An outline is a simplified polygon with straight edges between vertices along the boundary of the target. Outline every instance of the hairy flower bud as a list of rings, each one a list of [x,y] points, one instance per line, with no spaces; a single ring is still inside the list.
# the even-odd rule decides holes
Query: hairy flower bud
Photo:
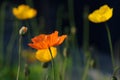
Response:
[[[23,35],[27,32],[28,28],[24,26],[20,28],[22,29],[19,30],[19,34],[22,35]]]

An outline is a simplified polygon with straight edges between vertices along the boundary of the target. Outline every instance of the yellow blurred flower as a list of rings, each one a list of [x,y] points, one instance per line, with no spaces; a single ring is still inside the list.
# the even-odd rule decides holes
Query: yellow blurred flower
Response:
[[[111,8],[107,5],[106,4],[102,6],[98,9],[92,12],[92,13],[88,15],[88,19],[92,22],[97,23],[105,22],[111,18],[113,14],[113,8]]]
[[[35,56],[35,52],[31,50],[23,50],[22,53],[22,57],[29,63],[35,62],[37,60]]]
[[[36,16],[37,12],[35,9],[31,8],[27,5],[21,4],[23,5],[19,5],[18,8],[13,8],[12,13],[13,11],[13,15],[17,18],[21,20],[30,19]]]
[[[51,61],[52,58],[51,57],[49,49],[47,48],[48,49],[43,49],[37,50],[37,51],[35,55],[35,56],[39,61],[43,62],[47,62]],[[53,58],[55,58],[57,54],[57,48],[53,47],[50,47],[52,54]]]

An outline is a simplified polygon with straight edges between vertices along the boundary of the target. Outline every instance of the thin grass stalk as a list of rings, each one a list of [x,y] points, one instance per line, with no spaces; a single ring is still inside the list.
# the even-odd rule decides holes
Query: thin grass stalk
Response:
[[[65,75],[64,80],[68,79],[66,80],[70,80],[76,75],[73,75],[72,71],[74,67],[73,66],[73,61],[72,57],[69,56],[66,60],[66,71],[64,77]]]
[[[89,46],[89,22],[87,18],[88,14],[88,7],[86,5],[84,8],[83,22],[83,27],[84,25],[83,30],[83,51],[85,52],[85,56],[88,56],[90,54],[86,54],[88,50]]]
[[[61,80],[65,80],[65,76],[67,65],[68,60],[67,57],[64,57],[64,60],[62,70],[62,74],[61,78],[62,76]]]
[[[82,80],[86,80],[87,79],[87,75],[89,68],[90,64],[89,66],[90,62],[90,57],[91,57],[90,53],[88,49],[89,47],[89,22],[87,18],[89,9],[88,8],[86,5],[84,8],[83,22],[84,27],[83,28],[83,51],[85,55],[85,60],[84,60],[86,64],[85,65],[84,71],[82,76]]]
[[[25,76],[25,80],[29,80],[29,76]]]
[[[56,31],[57,30],[60,32],[62,32],[62,26],[61,28],[62,24],[62,20],[64,15],[63,14],[63,9],[64,9],[63,5],[62,5],[58,7],[57,12],[56,27]]]
[[[74,11],[74,0],[68,0],[68,13],[69,17],[68,15],[69,20],[70,28],[71,26],[71,31],[72,31],[74,28],[76,32],[75,24]],[[72,41],[72,45],[76,46],[75,45],[74,43],[75,39],[75,34],[77,33],[73,33],[71,32],[72,38],[71,36]]]
[[[30,72],[27,61],[25,59],[25,64],[24,68],[25,72],[24,70],[25,80],[29,80],[29,76]]]
[[[4,29],[5,19],[6,11],[5,13],[6,8],[5,10],[6,6],[6,3],[4,3],[6,2],[2,3],[0,10],[0,17],[1,15],[0,22],[0,40],[1,38],[0,43],[0,53],[1,51],[0,56],[0,61],[1,63],[2,61],[1,66],[3,65],[3,61],[1,60],[3,60],[3,56],[4,50],[3,52],[4,48],[4,39],[3,41],[4,37]]]
[[[18,52],[19,50],[18,55],[18,68],[17,73],[16,80],[19,80],[19,77],[21,65],[21,56],[20,58],[21,54],[21,47],[22,39],[22,35],[20,35],[19,40],[19,48]]]
[[[86,80],[87,78],[87,74],[89,69],[90,57],[91,56],[89,50],[89,22],[87,18],[88,12],[88,8],[86,5],[84,8],[84,12],[83,19],[84,21],[83,26],[84,24],[83,31],[83,51],[85,55],[85,61],[84,59],[85,63],[85,66],[82,78],[82,80]]]
[[[87,77],[90,65],[91,58],[89,57],[87,60],[84,70],[82,78],[82,80],[87,80]]]
[[[68,62],[68,55],[67,51],[69,46],[68,39],[65,41],[65,48],[63,50],[63,55],[64,57],[62,70],[61,74],[62,72],[61,76],[61,80],[64,80],[66,75],[65,74]]]
[[[120,78],[117,78],[118,73],[119,75],[120,66],[119,66],[115,68],[113,74],[111,78],[111,80],[118,80]]]
[[[106,22],[105,24],[107,33],[109,44],[109,45],[111,56],[112,61],[113,71],[115,70],[115,64],[113,51],[112,41],[111,37],[110,30]]]
[[[120,70],[120,66],[116,68],[115,69],[113,73],[113,75],[117,75],[115,74]]]
[[[72,0],[68,0],[68,12],[70,25],[71,27],[75,27],[75,21],[74,18],[75,20],[74,15],[74,1]]]
[[[6,65],[9,66],[10,64],[12,52],[12,50],[14,46],[14,44],[18,34],[17,35],[18,31],[18,27],[20,24],[20,22],[19,21],[15,19],[13,25],[13,30],[9,41],[6,49],[7,50],[6,54],[7,52],[6,57],[6,61],[7,59]]]
[[[51,49],[49,47],[49,51],[52,59],[51,62],[52,60],[52,65],[53,77],[52,75],[53,79],[51,80],[53,80],[57,79],[55,77],[55,69],[54,62]]]

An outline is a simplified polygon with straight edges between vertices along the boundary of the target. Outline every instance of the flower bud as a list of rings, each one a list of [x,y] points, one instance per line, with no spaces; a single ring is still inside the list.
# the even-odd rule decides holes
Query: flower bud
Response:
[[[24,26],[19,30],[19,34],[22,35],[23,35],[27,32],[28,28]]]

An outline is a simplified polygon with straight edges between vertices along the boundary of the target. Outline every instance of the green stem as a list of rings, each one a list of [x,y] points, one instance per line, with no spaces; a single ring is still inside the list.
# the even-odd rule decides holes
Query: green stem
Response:
[[[116,68],[115,67],[113,74],[111,78],[111,80],[117,80],[116,74],[119,72],[120,68],[120,66]]]
[[[29,75],[25,76],[25,80],[29,80],[29,76],[27,76]]]
[[[24,70],[25,80],[29,80],[29,76],[30,72],[27,61],[26,60],[25,58],[25,63],[26,61],[24,68],[25,72]]]
[[[115,69],[113,75],[114,75],[120,70],[120,66],[116,68]]]
[[[88,17],[89,8],[86,6],[84,8],[83,23],[83,27],[84,25],[83,30],[83,50],[85,53],[89,53],[86,51],[88,51],[89,47],[89,22],[87,17]],[[85,56],[88,56],[90,54],[85,54]]]
[[[21,47],[22,35],[20,35],[19,42],[19,49],[18,62],[18,68],[16,80],[20,79],[19,78],[20,68],[21,64],[20,55],[21,51]]]
[[[62,25],[63,13],[64,6],[62,5],[60,6],[59,6],[57,10],[57,14],[55,15],[57,15],[56,24],[56,30],[59,30],[57,31],[62,32],[62,26],[61,28]]]
[[[3,52],[4,48],[4,39],[3,41],[4,37],[4,30],[5,26],[4,28],[5,20],[5,14],[6,16],[5,9],[7,4],[6,3],[5,1],[4,4],[3,2],[0,8],[0,17],[1,15],[0,22],[0,40],[1,38],[0,43],[0,53],[1,51],[0,56],[0,63],[2,67],[3,65],[4,60],[3,62],[3,56],[4,50]]]
[[[52,59],[51,62],[52,60],[52,64],[53,76],[53,80],[55,80],[55,69],[54,62],[51,49],[49,47],[49,51]]]
[[[75,27],[75,21],[74,18],[75,20],[74,15],[74,1],[72,0],[68,0],[68,12],[70,25],[71,27]]]
[[[114,57],[113,50],[112,42],[110,32],[110,30],[107,24],[104,25],[106,25],[106,29],[109,42],[109,46],[111,55],[112,60],[113,70],[115,69]]]
[[[19,27],[21,23],[17,20],[15,18],[13,25],[13,30],[11,34],[11,36],[7,45],[6,52],[7,50],[6,55],[6,61],[7,59],[6,64],[8,66],[10,66],[10,64],[12,52],[16,38],[18,34],[15,33],[18,33],[18,25]]]
[[[67,57],[64,57],[64,59],[62,71],[62,77],[61,75],[62,79],[63,80],[65,79],[65,73],[67,65],[68,59],[67,61]]]
[[[85,56],[85,64],[86,62],[85,66],[82,78],[82,80],[86,80],[88,71],[89,69],[90,64],[91,56],[89,49],[89,22],[87,18],[88,16],[89,9],[86,5],[84,8],[83,22],[84,23],[83,26],[84,24],[83,31],[83,49]]]
[[[90,63],[89,65],[90,61],[91,58],[89,57],[86,64],[84,71],[82,78],[82,80],[86,80],[87,76],[87,73],[89,69]]]

